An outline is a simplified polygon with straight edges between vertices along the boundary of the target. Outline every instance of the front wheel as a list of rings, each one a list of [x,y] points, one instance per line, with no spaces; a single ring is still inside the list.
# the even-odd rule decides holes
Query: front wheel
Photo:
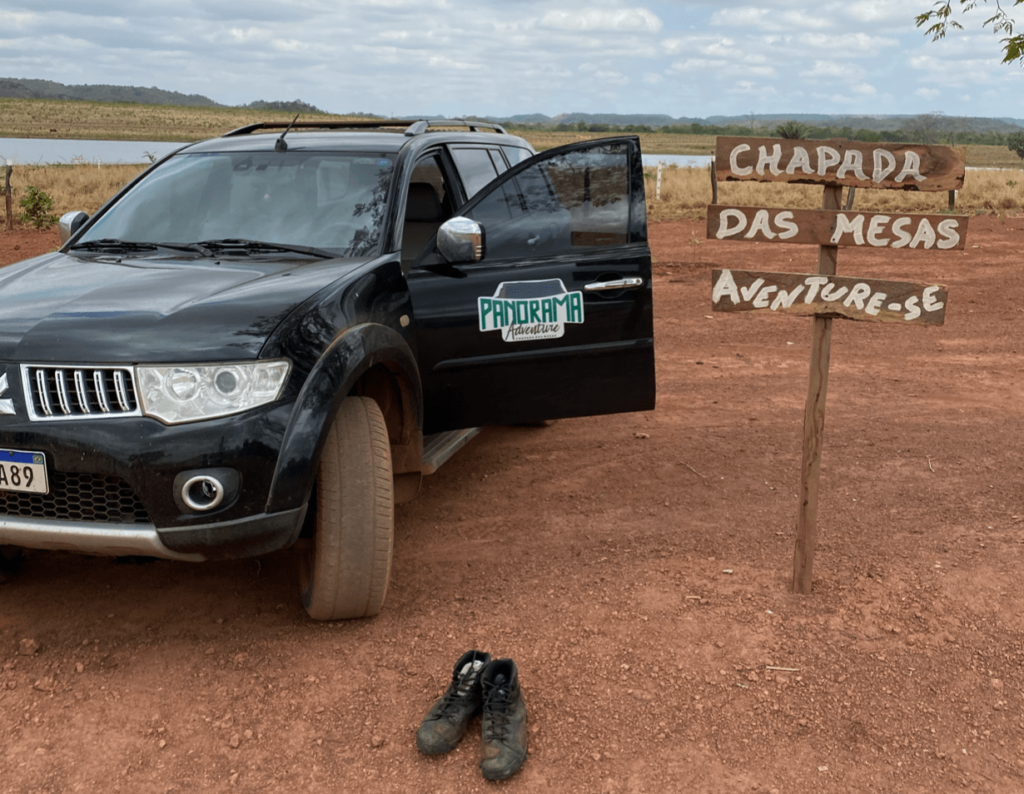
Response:
[[[376,401],[365,397],[349,397],[344,400],[329,432],[318,466],[316,532],[313,551],[303,553],[300,574],[302,601],[309,615],[316,620],[352,619],[376,615],[383,605],[388,585],[392,560],[394,517],[392,464],[386,424]]]

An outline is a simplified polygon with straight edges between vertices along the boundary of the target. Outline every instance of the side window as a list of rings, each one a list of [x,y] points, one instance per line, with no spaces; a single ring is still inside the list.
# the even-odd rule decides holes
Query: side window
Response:
[[[483,197],[478,205],[464,214],[484,225],[487,243],[487,259],[553,255],[576,252],[582,249],[624,244],[628,242],[629,214],[628,145],[611,144],[573,151],[547,158],[500,185]]]
[[[497,177],[499,171],[496,167],[490,152],[485,148],[451,147],[451,153],[459,172],[468,198],[472,198],[478,192]],[[505,170],[503,162],[501,171]]]
[[[512,167],[523,161],[530,158],[534,154],[527,149],[521,147],[505,145],[501,148]]]
[[[430,155],[418,161],[413,170],[408,189],[402,237],[402,252],[401,257],[403,268],[407,269],[434,236],[442,223],[453,215],[452,199],[438,156]]]
[[[500,175],[509,169],[509,165],[506,161],[506,158],[499,149],[490,149],[489,152],[498,174]],[[516,163],[512,163],[514,166]]]

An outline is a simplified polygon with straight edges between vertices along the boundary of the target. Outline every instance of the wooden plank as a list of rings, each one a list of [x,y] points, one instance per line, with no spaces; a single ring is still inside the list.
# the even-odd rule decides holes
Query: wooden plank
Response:
[[[804,274],[762,272],[715,269],[712,273],[712,309],[719,312],[756,312],[807,316],[824,315],[862,321],[920,325],[943,325],[948,294],[944,285]]]
[[[969,217],[932,214],[892,214],[818,210],[774,209],[720,205],[709,205],[707,209],[707,238],[711,239],[798,244],[857,246],[880,248],[931,250],[961,250],[965,248]]]
[[[717,176],[720,181],[744,180],[749,181],[798,183],[925,191],[948,191],[962,188],[966,170],[966,147],[956,147],[885,143],[866,143],[837,139],[810,141],[767,138],[746,138],[722,136],[717,138],[715,155]]]
[[[792,588],[796,593],[809,594],[812,589],[813,564],[816,548],[817,516],[821,460],[831,348],[832,322],[831,317],[815,316],[813,321],[809,380],[803,427],[801,487],[795,544]],[[838,247],[822,245],[819,252],[818,275],[834,278],[837,268]],[[823,210],[837,210],[841,207],[842,189],[838,186],[829,186],[824,189]]]

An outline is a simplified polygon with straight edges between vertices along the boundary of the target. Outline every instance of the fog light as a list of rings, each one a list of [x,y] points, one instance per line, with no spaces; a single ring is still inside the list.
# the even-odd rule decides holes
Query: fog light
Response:
[[[209,511],[221,504],[225,495],[225,487],[216,477],[205,474],[192,477],[185,482],[181,489],[181,499],[187,507],[195,511]]]

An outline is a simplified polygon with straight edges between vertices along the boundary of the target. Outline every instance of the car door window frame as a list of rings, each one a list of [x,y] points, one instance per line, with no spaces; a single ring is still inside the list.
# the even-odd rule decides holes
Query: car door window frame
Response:
[[[549,159],[577,151],[616,144],[626,145],[629,216],[627,222],[627,239],[625,245],[647,242],[647,222],[642,160],[638,136],[616,136],[577,142],[541,152],[511,167],[479,191],[470,199],[456,209],[456,216],[463,216],[471,212],[492,194],[506,183],[515,179],[524,172]],[[432,256],[426,251],[413,265],[417,267],[446,264],[439,255]],[[458,267],[491,266],[486,256],[480,263],[461,263]],[[601,250],[602,246],[579,248],[580,252]]]

